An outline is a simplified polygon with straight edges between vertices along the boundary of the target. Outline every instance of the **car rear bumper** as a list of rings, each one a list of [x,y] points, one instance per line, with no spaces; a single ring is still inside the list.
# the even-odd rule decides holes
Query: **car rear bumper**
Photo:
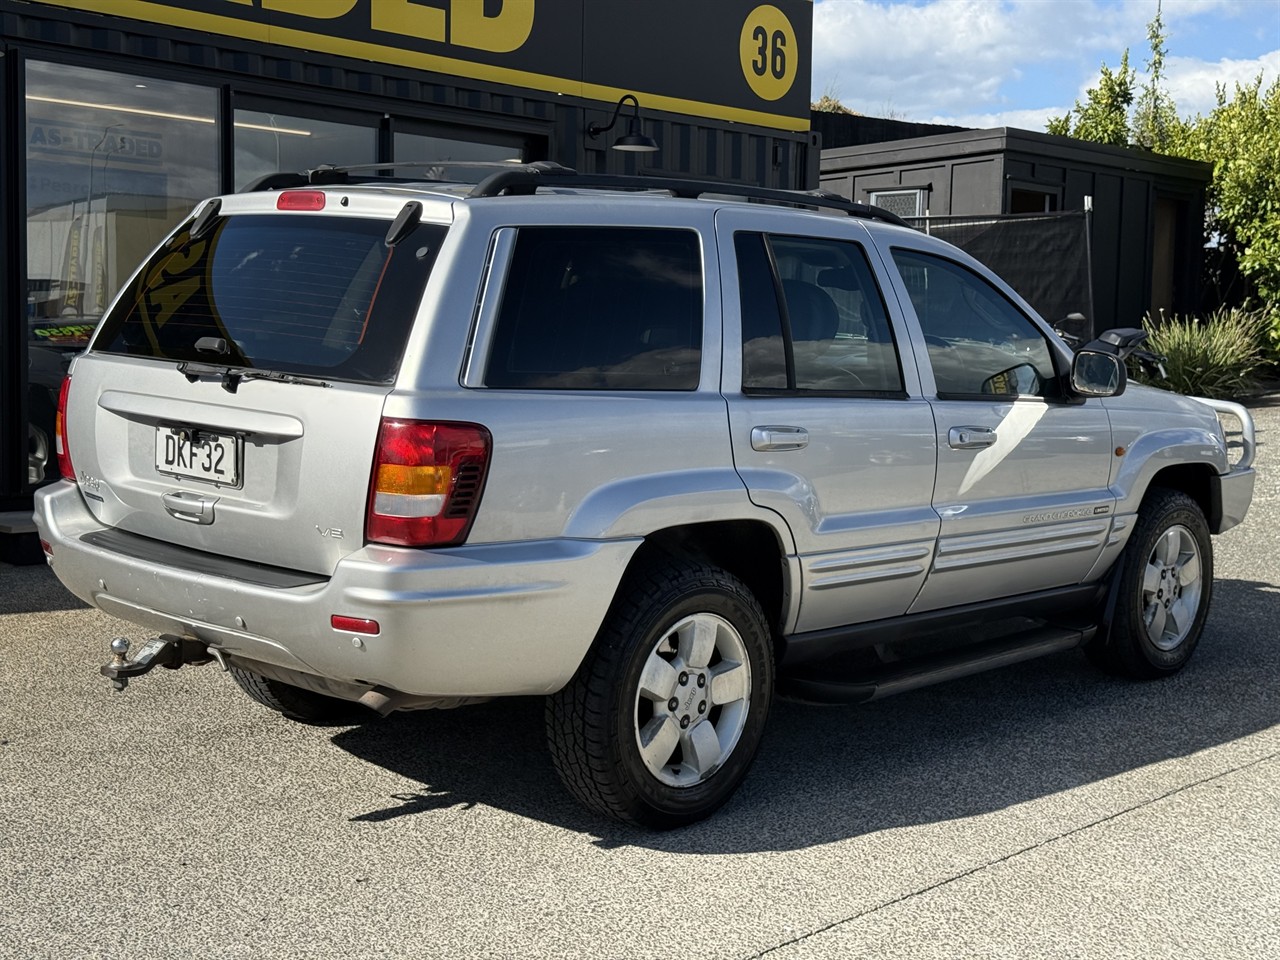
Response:
[[[41,536],[53,551],[49,565],[72,593],[106,612],[158,632],[196,638],[241,661],[265,663],[337,681],[425,696],[468,697],[539,694],[556,691],[570,679],[592,642],[639,540],[611,541],[554,540],[455,547],[436,551],[367,546],[340,561],[331,577],[297,585],[271,585],[210,571],[207,564],[166,563],[127,555],[86,541],[106,530],[91,514],[75,484],[58,482],[37,492],[35,518]],[[376,636],[333,630],[329,619],[335,615],[378,621]]]

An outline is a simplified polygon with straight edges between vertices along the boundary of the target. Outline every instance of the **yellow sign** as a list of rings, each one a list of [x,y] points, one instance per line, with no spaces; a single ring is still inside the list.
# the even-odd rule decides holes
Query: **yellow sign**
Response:
[[[795,32],[786,15],[774,5],[761,5],[752,10],[744,22],[740,36],[740,58],[743,75],[753,92],[764,101],[776,101],[788,93],[796,79],[800,57]]]
[[[777,0],[765,6],[742,0],[510,0],[496,4],[480,0],[37,0],[33,3],[261,43],[610,103],[629,92],[638,95],[644,108],[792,131],[809,130],[807,87],[812,19],[812,0]],[[745,85],[733,65],[737,53]]]

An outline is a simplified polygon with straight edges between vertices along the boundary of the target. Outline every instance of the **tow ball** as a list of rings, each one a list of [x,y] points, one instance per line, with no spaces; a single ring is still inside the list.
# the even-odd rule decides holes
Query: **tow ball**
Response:
[[[144,644],[134,659],[129,658],[130,641],[123,637],[114,638],[110,644],[112,659],[100,668],[100,672],[111,680],[116,691],[123,691],[131,678],[144,675],[159,665],[172,670],[187,665],[198,665],[208,663],[216,659],[225,666],[220,653],[199,640],[171,635],[161,635]]]

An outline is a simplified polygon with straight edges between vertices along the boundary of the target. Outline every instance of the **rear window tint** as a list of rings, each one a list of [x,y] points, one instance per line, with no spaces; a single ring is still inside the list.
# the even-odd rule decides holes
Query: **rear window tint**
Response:
[[[486,386],[543,389],[620,390],[694,390],[698,386],[701,358],[703,285],[698,234],[686,230],[631,228],[525,228],[520,229],[509,269],[484,380]]]
[[[384,245],[389,220],[281,215],[227,216],[194,242],[185,230],[174,236],[156,253],[106,317],[92,349],[169,360],[190,360],[370,382],[388,381],[395,376],[422,292],[447,227],[422,224],[393,248]],[[224,355],[196,350],[195,343],[204,336],[225,339],[230,351]]]

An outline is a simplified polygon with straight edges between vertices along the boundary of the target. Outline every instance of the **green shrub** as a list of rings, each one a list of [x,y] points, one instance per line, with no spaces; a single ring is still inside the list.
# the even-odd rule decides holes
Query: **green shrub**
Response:
[[[1269,333],[1269,344],[1268,359],[1272,368],[1280,367],[1280,301],[1267,303],[1261,311],[1266,317],[1266,323]]]
[[[1273,318],[1264,310],[1219,309],[1204,320],[1193,317],[1146,317],[1143,326],[1151,333],[1146,348],[1165,357],[1166,381],[1131,366],[1131,372],[1140,381],[1188,395],[1227,399],[1237,399],[1257,391],[1257,375],[1266,363]]]

